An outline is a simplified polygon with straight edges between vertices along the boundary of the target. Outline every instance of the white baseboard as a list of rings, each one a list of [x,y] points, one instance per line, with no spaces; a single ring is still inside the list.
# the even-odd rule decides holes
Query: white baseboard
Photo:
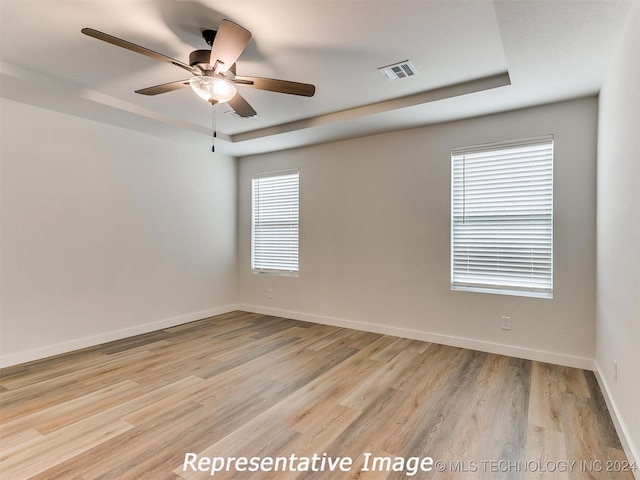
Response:
[[[113,341],[178,325],[237,310],[236,305],[227,305],[156,321],[82,338],[8,355],[0,356],[0,368],[11,366],[60,354]]]
[[[93,336],[76,339],[66,342],[7,355],[0,356],[0,368],[6,367],[44,358],[100,344],[170,327],[237,310],[283,317],[309,322],[408,338],[509,356],[583,369],[594,370],[594,361],[591,359],[495,343],[416,330],[305,313],[246,304],[223,306],[113,331]]]
[[[377,324],[316,315],[277,309],[255,305],[237,304],[238,310],[282,317],[309,322],[377,333],[424,341],[457,347],[464,348],[542,362],[594,371],[594,363],[593,359],[502,344],[439,334],[416,330]]]
[[[600,367],[596,361],[594,361],[595,368],[594,372],[611,416],[613,422],[626,455],[629,462],[634,464],[639,467],[633,472],[636,480],[640,480],[640,453],[634,444],[630,441],[631,437],[628,433],[626,425],[619,414],[618,408],[613,396],[610,393],[611,391],[604,377],[602,376]]]

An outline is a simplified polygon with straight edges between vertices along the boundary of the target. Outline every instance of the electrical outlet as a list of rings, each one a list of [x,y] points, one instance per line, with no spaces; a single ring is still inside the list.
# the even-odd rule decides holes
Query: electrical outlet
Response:
[[[270,287],[268,290],[267,288],[267,298],[271,299],[272,297],[273,299],[273,291]]]
[[[511,328],[511,317],[507,316],[502,316],[501,319],[501,328],[504,330],[510,330]]]
[[[617,362],[614,358],[613,360],[613,378],[614,382],[617,382],[618,378],[618,373]]]

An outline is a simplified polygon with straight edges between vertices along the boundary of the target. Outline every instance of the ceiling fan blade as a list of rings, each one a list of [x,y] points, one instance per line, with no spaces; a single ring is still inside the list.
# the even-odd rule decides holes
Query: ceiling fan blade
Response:
[[[252,107],[239,93],[235,93],[237,94],[227,103],[239,116],[246,118],[252,117],[258,114],[256,112]]]
[[[230,69],[244,50],[251,38],[251,33],[243,27],[228,20],[224,19],[221,22],[216,34],[211,50],[210,63],[214,68],[217,73],[223,73]]]
[[[239,84],[243,84],[249,87],[281,93],[311,97],[315,94],[315,85],[275,79],[257,77],[237,76],[234,78]]]
[[[96,30],[91,28],[84,28],[80,31],[86,35],[126,49],[164,62],[171,63],[194,74],[200,74],[199,70],[175,59],[130,42],[119,38]]]
[[[189,80],[184,80],[180,81],[172,82],[141,89],[134,92],[136,93],[146,95],[155,95],[165,93],[184,88],[184,87],[189,86]]]

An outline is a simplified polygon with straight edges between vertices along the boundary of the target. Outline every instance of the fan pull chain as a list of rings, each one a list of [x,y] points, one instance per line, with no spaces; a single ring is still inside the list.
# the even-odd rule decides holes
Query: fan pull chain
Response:
[[[216,127],[216,114],[215,103],[211,101],[212,109],[212,152],[215,152],[215,140],[217,136]]]

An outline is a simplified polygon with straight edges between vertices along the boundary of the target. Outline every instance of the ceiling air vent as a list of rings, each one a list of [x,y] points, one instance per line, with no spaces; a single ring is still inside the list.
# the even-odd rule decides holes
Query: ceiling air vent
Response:
[[[417,71],[413,65],[409,60],[407,60],[394,64],[378,68],[377,70],[386,78],[390,81],[419,75]]]

